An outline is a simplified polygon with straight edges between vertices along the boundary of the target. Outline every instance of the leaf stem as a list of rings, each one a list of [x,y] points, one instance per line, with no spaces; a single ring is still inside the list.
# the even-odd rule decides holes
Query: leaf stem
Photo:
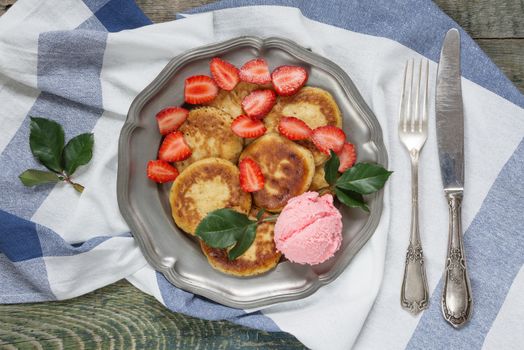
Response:
[[[63,181],[67,182],[68,183],[73,186],[73,187],[77,192],[82,193],[85,188],[84,187],[84,186],[78,183],[73,182],[69,176],[64,172],[63,174],[62,172],[63,177]]]

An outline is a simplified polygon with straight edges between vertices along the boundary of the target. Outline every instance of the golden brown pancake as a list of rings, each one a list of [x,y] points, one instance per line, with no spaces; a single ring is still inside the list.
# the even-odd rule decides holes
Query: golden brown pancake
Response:
[[[287,97],[279,97],[277,103],[269,114],[265,117],[264,121],[266,128],[270,131],[278,132],[277,129],[281,116],[292,116],[301,119],[312,129],[322,126],[331,125],[342,128],[342,116],[339,108],[331,94],[324,89],[307,86],[300,90],[297,94]],[[328,158],[328,156],[320,152],[310,140],[296,141],[311,151],[314,157],[316,166],[323,164]]]
[[[264,189],[252,193],[254,202],[257,206],[273,212],[280,212],[290,198],[299,195],[307,190],[310,185],[315,171],[314,160],[310,151],[303,147],[275,133],[269,133],[257,139],[244,149],[239,158],[249,157],[253,159],[260,167],[265,179]]]
[[[324,166],[322,165],[316,167],[315,173],[310,187],[309,190],[314,191],[316,191],[322,188],[329,186],[329,184],[325,181],[325,177]]]
[[[243,140],[233,133],[230,126],[233,119],[230,115],[214,107],[200,107],[190,111],[187,119],[182,125],[179,130],[184,134],[184,139],[192,151],[192,155],[187,159],[176,164],[178,169],[182,171],[189,165],[201,159],[212,157],[219,157],[230,161],[236,163],[243,146]]]
[[[206,158],[190,165],[174,180],[170,193],[170,202],[174,221],[181,229],[194,236],[195,229],[203,218],[211,211],[222,208],[231,208],[245,214],[249,213],[251,206],[251,195],[241,190],[239,182],[239,170],[234,164],[226,160],[218,158]]]
[[[211,266],[220,271],[227,274],[246,277],[263,273],[275,267],[279,262],[281,255],[277,250],[273,239],[274,235],[274,229],[275,223],[271,222],[268,222],[258,225],[255,240],[245,253],[236,259],[231,261],[227,257],[227,249],[212,248],[208,246],[201,240],[200,245],[203,252],[206,256]]]
[[[242,101],[249,93],[261,87],[258,85],[245,82],[240,82],[232,91],[220,90],[216,98],[207,104],[207,105],[218,108],[227,113],[230,114],[233,119],[244,113],[241,106]]]

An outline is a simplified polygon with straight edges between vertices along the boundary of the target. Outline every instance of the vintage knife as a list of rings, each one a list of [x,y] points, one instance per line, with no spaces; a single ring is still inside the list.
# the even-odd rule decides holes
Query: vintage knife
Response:
[[[461,90],[460,57],[460,35],[458,29],[451,29],[446,33],[441,53],[437,76],[436,99],[436,127],[439,159],[444,192],[448,202],[450,215],[448,248],[444,278],[444,285],[441,303],[444,318],[456,328],[463,326],[470,319],[472,306],[472,298],[470,284],[466,265],[461,223],[461,204],[463,196],[464,180],[464,129],[463,106]]]

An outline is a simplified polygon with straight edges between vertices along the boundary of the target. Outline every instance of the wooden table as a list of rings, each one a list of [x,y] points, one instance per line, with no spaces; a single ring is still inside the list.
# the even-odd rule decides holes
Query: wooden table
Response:
[[[304,347],[293,337],[284,333],[268,333],[238,326],[226,321],[206,321],[170,312],[153,298],[142,293],[124,280],[73,300],[49,303],[0,306],[0,349],[29,348],[64,348],[69,349],[90,348],[153,349],[157,348],[180,349],[223,349],[227,348],[258,349],[263,348],[300,349]],[[524,2],[520,0],[436,0],[438,5],[467,31],[520,90],[524,92]],[[138,4],[155,23],[173,20],[176,12],[211,2],[207,0],[137,0]],[[0,0],[0,16],[4,13],[15,0]]]

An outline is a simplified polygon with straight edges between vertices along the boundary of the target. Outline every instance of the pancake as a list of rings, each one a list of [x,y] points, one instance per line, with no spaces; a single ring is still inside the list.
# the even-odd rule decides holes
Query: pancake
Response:
[[[281,253],[277,251],[273,238],[274,236],[274,229],[275,223],[271,222],[268,222],[258,225],[255,240],[245,253],[236,259],[231,261],[227,258],[227,249],[212,248],[208,246],[201,240],[200,245],[203,252],[206,256],[211,266],[220,271],[227,274],[246,277],[260,274],[269,271],[277,265],[281,257]]]
[[[230,115],[214,107],[200,107],[190,111],[188,117],[179,129],[184,135],[184,139],[192,151],[192,156],[183,161],[176,163],[178,170],[182,171],[189,165],[201,159],[212,157],[219,157],[230,161],[236,163],[243,146],[243,140],[233,133],[230,126],[233,119]]]
[[[242,114],[244,114],[241,105],[242,100],[250,93],[261,87],[258,85],[245,82],[240,82],[232,91],[220,90],[217,96],[210,102],[205,105],[215,107],[229,114],[233,119]]]
[[[281,116],[292,116],[301,119],[312,129],[322,126],[331,125],[342,128],[342,116],[339,108],[331,94],[324,89],[307,86],[294,95],[287,97],[279,97],[277,103],[270,113],[265,117],[264,122],[268,131],[273,131],[278,132],[277,129]],[[315,160],[315,165],[322,165],[329,157],[318,150],[312,142],[308,140],[296,141],[311,151]]]
[[[253,159],[260,167],[265,179],[264,189],[252,193],[254,202],[257,206],[273,212],[280,212],[290,198],[299,195],[307,190],[310,185],[315,171],[314,160],[310,151],[303,147],[275,133],[269,133],[257,139],[244,149],[239,158],[249,157]]]
[[[173,217],[176,224],[187,233],[194,235],[195,229],[203,218],[211,211],[222,208],[231,208],[245,214],[249,213],[251,206],[251,195],[241,190],[239,182],[239,169],[229,161],[218,158],[206,158],[190,165],[174,180],[170,193],[170,201]]]
[[[322,188],[329,186],[325,179],[325,175],[324,166],[322,165],[316,167],[314,176],[310,187],[309,190],[314,191],[316,191]]]

